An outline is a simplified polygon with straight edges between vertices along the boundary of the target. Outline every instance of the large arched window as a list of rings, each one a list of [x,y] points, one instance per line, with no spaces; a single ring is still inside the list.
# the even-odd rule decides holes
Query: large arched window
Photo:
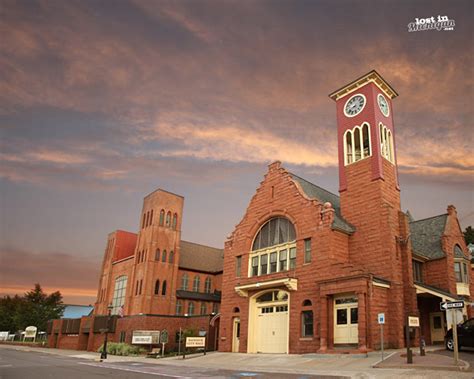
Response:
[[[173,218],[172,225],[172,229],[175,230],[176,230],[177,224],[177,213],[174,213]]]
[[[160,212],[159,223],[160,226],[163,226],[164,225],[165,211],[163,208]]]
[[[165,281],[164,279],[162,286],[162,294],[163,296],[166,295],[167,285],[166,279]]]
[[[281,217],[277,217],[269,220],[261,227],[254,240],[253,244],[252,251],[249,257],[249,276],[253,276],[264,275],[282,271],[290,270],[296,268],[296,232],[294,226],[288,219]]]
[[[114,292],[112,300],[112,309],[111,314],[118,314],[120,310],[120,309],[125,303],[126,290],[127,282],[127,276],[120,276],[116,278],[115,283]]]
[[[205,293],[210,293],[211,291],[211,281],[210,277],[207,277],[205,281]]]
[[[186,273],[184,274],[183,274],[181,282],[181,289],[183,290],[187,290],[188,286],[188,274]]]
[[[200,279],[199,275],[197,275],[194,277],[193,286],[193,291],[195,292],[199,292],[200,288]]]
[[[156,280],[155,285],[154,294],[157,295],[159,294],[160,284],[160,280],[158,280],[160,279]]]
[[[393,137],[392,132],[384,125],[380,123],[379,125],[380,141],[381,151],[381,155],[392,163],[394,163],[394,158]]]
[[[169,210],[166,216],[166,226],[169,227],[170,227],[171,223],[171,213]]]
[[[344,146],[344,164],[347,165],[368,157],[372,155],[371,141],[370,134],[370,127],[368,123],[365,123],[360,126],[356,126],[352,129],[345,132],[343,140]]]

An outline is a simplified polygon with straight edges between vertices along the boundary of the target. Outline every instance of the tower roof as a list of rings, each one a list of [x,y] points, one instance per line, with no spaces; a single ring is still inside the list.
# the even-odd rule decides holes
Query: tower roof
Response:
[[[370,82],[372,82],[387,96],[392,99],[398,96],[398,93],[383,79],[381,75],[374,70],[373,70],[368,73],[362,76],[330,94],[329,93],[329,97],[335,101],[355,91],[362,86]]]

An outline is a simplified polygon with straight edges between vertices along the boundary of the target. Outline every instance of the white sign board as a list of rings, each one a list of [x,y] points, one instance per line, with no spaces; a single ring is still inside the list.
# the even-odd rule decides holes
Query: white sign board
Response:
[[[461,323],[464,321],[462,309],[455,309],[445,313],[447,314],[446,315],[447,327],[449,329],[451,329],[453,324],[453,318],[456,324],[456,325]]]
[[[205,337],[187,337],[186,340],[186,347],[205,347]]]
[[[0,334],[0,341],[4,341],[8,340],[9,332],[7,331],[1,331]]]
[[[378,324],[385,324],[385,314],[383,313],[379,313],[378,316]]]
[[[160,341],[160,331],[133,331],[132,338],[132,344],[158,344]]]
[[[408,326],[411,327],[419,327],[420,325],[419,321],[419,317],[411,316],[409,316],[408,319]]]

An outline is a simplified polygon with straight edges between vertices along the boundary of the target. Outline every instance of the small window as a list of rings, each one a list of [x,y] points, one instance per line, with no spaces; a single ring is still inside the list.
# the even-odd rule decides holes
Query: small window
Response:
[[[286,249],[279,252],[279,260],[280,264],[279,271],[283,271],[287,270],[287,251]]]
[[[422,275],[422,263],[418,261],[413,260],[412,263],[413,275],[413,279],[415,282],[419,282],[421,283],[423,282]]]
[[[213,313],[217,314],[219,311],[219,305],[218,303],[214,303],[213,306]]]
[[[142,219],[142,229],[145,228],[146,222],[146,215],[144,212]]]
[[[260,275],[264,275],[267,274],[268,270],[268,255],[266,254],[260,256]]]
[[[147,212],[146,215],[146,222],[145,227],[148,227],[149,226],[150,212]]]
[[[166,295],[167,285],[166,279],[165,281],[164,279],[162,286],[162,294],[163,296]]]
[[[183,306],[181,300],[178,300],[176,304],[176,313],[177,315],[181,315],[182,314]]]
[[[172,229],[175,230],[176,230],[177,226],[177,213],[174,213],[173,218],[172,225]]]
[[[163,250],[162,257],[162,262],[165,263],[166,263],[167,259],[167,251],[165,250]]]
[[[160,261],[160,249],[157,249],[155,253],[155,259],[156,261]]]
[[[119,341],[120,343],[124,343],[126,339],[126,331],[121,331],[120,334]]]
[[[259,257],[257,256],[252,258],[252,269],[251,276],[257,276],[258,274],[258,269]]]
[[[166,226],[169,227],[170,227],[171,223],[171,212],[168,211],[167,215],[166,216]]]
[[[165,225],[164,224],[165,211],[163,209],[160,211],[159,224],[161,226]]]
[[[302,314],[302,337],[312,337],[314,333],[313,328],[313,311],[303,311]]]
[[[291,248],[290,251],[290,270],[296,268],[296,248]]]
[[[160,286],[160,280],[156,280],[155,285],[154,294],[157,295],[159,294]]]
[[[204,302],[202,302],[201,305],[200,314],[203,315],[207,314],[207,304]]]
[[[337,314],[336,319],[337,325],[346,325],[348,324],[347,315],[347,309],[343,308],[345,309],[337,309]]]
[[[236,259],[236,273],[235,271],[236,277],[240,277],[241,275],[241,268],[242,260],[242,256],[237,256]]]
[[[358,308],[352,308],[350,309],[351,317],[351,324],[358,324]]]
[[[233,309],[233,313],[240,313],[240,311],[239,307],[234,307]]]
[[[193,285],[193,291],[195,292],[199,292],[200,288],[200,278],[197,274],[194,278]]]
[[[277,270],[277,252],[275,252],[270,254],[270,273],[275,273]]]
[[[150,213],[150,218],[149,225],[152,225],[153,219],[153,210],[151,210]]]
[[[188,305],[188,315],[193,315],[194,313],[194,304],[193,302],[189,302]]]
[[[307,299],[305,300],[304,300],[302,305],[305,307],[308,306],[312,306],[312,304],[311,300]]]
[[[208,295],[211,291],[211,280],[208,276],[205,281],[205,293],[208,293]]]
[[[174,252],[172,251],[170,251],[169,258],[169,263],[172,263],[170,264],[174,263]]]
[[[454,265],[454,269],[456,282],[461,283],[462,283],[463,279],[462,281],[461,263],[459,262],[455,262]]]
[[[186,273],[182,276],[181,285],[181,289],[183,290],[187,290],[188,286],[188,275]]]
[[[310,263],[311,261],[311,239],[309,238],[304,240],[304,246],[305,250],[304,259],[304,263]]]

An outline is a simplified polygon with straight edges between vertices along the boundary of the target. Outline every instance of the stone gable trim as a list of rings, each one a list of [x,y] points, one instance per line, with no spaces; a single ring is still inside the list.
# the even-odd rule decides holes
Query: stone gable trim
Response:
[[[249,284],[238,286],[234,288],[237,294],[242,297],[248,297],[248,292],[252,290],[272,288],[279,286],[284,286],[290,291],[297,291],[297,286],[298,280],[295,278],[282,278],[284,279],[279,279],[261,282],[257,282]]]

